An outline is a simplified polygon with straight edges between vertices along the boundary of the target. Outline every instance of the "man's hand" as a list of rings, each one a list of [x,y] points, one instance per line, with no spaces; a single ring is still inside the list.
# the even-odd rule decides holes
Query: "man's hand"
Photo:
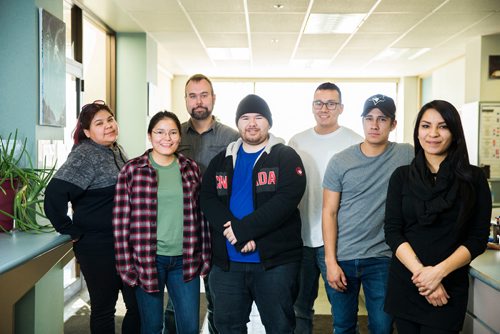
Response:
[[[227,221],[223,226],[225,227],[223,234],[229,242],[233,245],[237,243],[237,240],[232,229],[231,225],[231,221]]]
[[[345,275],[343,271],[339,265],[337,264],[333,264],[331,265],[327,265],[327,279],[328,283],[331,287],[337,291],[342,292],[346,290],[347,288],[347,280]]]
[[[254,240],[251,240],[242,248],[241,253],[245,253],[255,251],[256,249],[256,244]]]

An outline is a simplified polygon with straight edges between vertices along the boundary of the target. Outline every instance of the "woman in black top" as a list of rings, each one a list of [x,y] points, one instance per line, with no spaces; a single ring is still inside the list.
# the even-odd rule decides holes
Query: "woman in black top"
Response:
[[[435,100],[423,106],[417,117],[414,134],[415,158],[411,165],[399,167],[392,175],[389,185],[386,206],[385,232],[386,241],[394,253],[390,269],[385,307],[386,312],[394,316],[398,332],[406,334],[419,333],[458,333],[463,326],[468,298],[468,264],[485,250],[489,231],[491,211],[491,196],[485,175],[478,167],[470,165],[462,126],[458,111],[447,101]]]
[[[112,224],[112,213],[115,188],[119,172],[127,159],[122,149],[116,142],[118,135],[118,127],[111,109],[101,100],[83,106],[74,133],[74,146],[66,161],[56,173],[46,189],[44,202],[46,215],[59,233],[70,235],[73,241],[73,249],[88,287],[91,306],[90,325],[91,333],[115,333],[114,313],[119,291],[122,291],[127,310],[122,326],[122,333],[140,333],[140,320],[134,291],[123,284],[116,270]],[[71,217],[67,215],[69,202],[71,202],[73,213]]]

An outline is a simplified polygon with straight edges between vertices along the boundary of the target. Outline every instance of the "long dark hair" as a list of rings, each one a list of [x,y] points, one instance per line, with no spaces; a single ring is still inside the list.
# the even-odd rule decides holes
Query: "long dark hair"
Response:
[[[94,117],[99,111],[104,110],[110,113],[114,118],[114,113],[108,105],[107,106],[103,100],[97,100],[93,102],[85,105],[82,108],[78,118],[77,124],[73,132],[74,145],[77,145],[88,138],[87,137],[84,132],[84,130],[89,130],[92,121]]]
[[[471,214],[475,201],[475,191],[473,185],[473,178],[472,169],[469,160],[465,137],[460,116],[456,108],[449,102],[442,100],[433,100],[422,107],[418,113],[413,135],[415,154],[416,155],[423,150],[418,139],[418,133],[420,122],[425,112],[430,109],[436,110],[444,120],[448,128],[452,135],[452,141],[448,149],[447,157],[456,176],[460,183],[460,194],[462,198],[462,204],[458,221],[460,227]]]

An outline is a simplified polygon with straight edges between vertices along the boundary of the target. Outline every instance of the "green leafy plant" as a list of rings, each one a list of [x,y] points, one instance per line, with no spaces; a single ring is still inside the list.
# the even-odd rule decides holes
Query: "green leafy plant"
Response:
[[[44,191],[55,171],[55,167],[38,169],[34,168],[30,155],[26,148],[27,139],[18,140],[17,129],[13,135],[11,132],[5,140],[0,134],[0,190],[5,196],[6,190],[2,188],[2,184],[7,181],[7,185],[16,191],[14,202],[13,212],[12,214],[0,209],[0,215],[4,215],[14,219],[16,230],[36,232],[48,232],[53,231],[52,226],[40,224],[38,221],[38,217],[46,218],[43,208]],[[26,167],[20,167],[24,164]]]

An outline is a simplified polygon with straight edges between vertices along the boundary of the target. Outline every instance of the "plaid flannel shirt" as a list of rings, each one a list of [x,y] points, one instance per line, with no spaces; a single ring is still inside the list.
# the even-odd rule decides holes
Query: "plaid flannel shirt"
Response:
[[[114,198],[113,221],[113,228],[117,270],[124,282],[130,286],[140,285],[146,292],[159,292],[156,262],[157,240],[157,175],[155,170],[149,163],[149,150],[142,155],[131,160],[124,166],[119,175]],[[187,282],[199,275],[204,276],[209,272],[211,259],[210,240],[208,225],[199,207],[199,193],[201,185],[201,175],[197,164],[192,160],[177,154],[182,178],[184,211],[183,246],[183,279]]]

